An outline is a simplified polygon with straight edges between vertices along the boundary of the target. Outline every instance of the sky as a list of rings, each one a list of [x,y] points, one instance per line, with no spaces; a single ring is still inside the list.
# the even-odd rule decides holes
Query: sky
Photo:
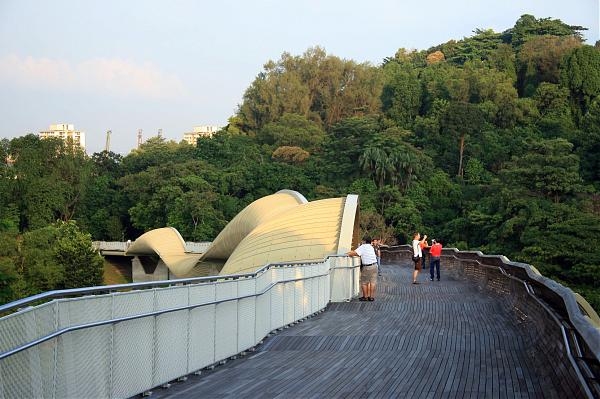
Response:
[[[180,142],[184,133],[199,125],[224,126],[240,104],[244,93],[269,60],[278,61],[284,52],[299,56],[315,45],[340,58],[380,65],[384,58],[393,56],[399,48],[422,50],[453,39],[458,40],[472,35],[475,29],[492,29],[498,33],[510,28],[522,14],[531,14],[538,18],[550,18],[589,28],[584,34],[587,45],[599,40],[600,0],[372,0],[368,1],[346,0],[162,0],[0,0],[0,138],[11,138],[48,129],[51,124],[69,123],[86,133],[86,151],[90,154],[104,150],[107,130],[112,130],[110,150],[124,155],[136,147],[138,129],[142,129],[144,139],[155,136],[161,128],[163,137]]]

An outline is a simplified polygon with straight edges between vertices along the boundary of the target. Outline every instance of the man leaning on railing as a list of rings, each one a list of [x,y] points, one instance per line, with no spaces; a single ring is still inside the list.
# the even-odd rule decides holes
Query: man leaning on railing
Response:
[[[374,301],[374,298],[378,272],[377,261],[375,250],[371,244],[371,237],[364,237],[364,243],[359,246],[356,250],[352,250],[347,253],[348,256],[361,256],[361,271],[360,282],[363,296],[358,300],[363,301]]]

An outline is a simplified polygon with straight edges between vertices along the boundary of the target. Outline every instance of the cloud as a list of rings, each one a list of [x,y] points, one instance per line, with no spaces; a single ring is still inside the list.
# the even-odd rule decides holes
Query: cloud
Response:
[[[0,83],[21,87],[42,88],[64,91],[89,93],[118,96],[118,97],[139,96],[154,99],[169,99],[185,95],[186,90],[180,79],[175,75],[171,75],[162,71],[155,65],[149,62],[139,64],[126,60],[115,58],[95,58],[76,63],[59,59],[26,57],[22,58],[16,55],[12,54],[0,57]]]

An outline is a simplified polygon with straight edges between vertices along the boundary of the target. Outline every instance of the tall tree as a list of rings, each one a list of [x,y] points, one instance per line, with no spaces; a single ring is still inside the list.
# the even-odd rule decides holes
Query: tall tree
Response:
[[[559,36],[571,36],[583,41],[582,32],[588,29],[586,27],[567,25],[558,19],[544,18],[536,19],[533,15],[525,14],[518,19],[513,27],[503,32],[502,35],[504,41],[512,44],[515,49],[520,49],[523,44],[533,37],[546,35]]]
[[[539,84],[543,82],[558,83],[560,78],[560,65],[563,57],[574,49],[581,46],[581,40],[573,36],[555,36],[545,35],[532,37],[524,43],[517,55],[518,84],[518,88],[521,94],[526,97],[532,96]]]
[[[441,131],[446,133],[457,139],[458,143],[458,161],[457,176],[464,177],[464,169],[463,165],[465,148],[466,142],[468,137],[480,134],[484,126],[484,119],[483,114],[479,108],[472,104],[460,102],[450,104],[442,118],[440,124]]]
[[[325,133],[321,127],[316,123],[301,115],[284,113],[278,121],[269,123],[262,129],[258,132],[257,137],[259,141],[276,147],[285,146],[295,146],[300,147],[311,152],[320,146],[325,137]]]
[[[324,166],[326,176],[337,185],[343,182],[352,181],[360,176],[359,158],[364,151],[365,147],[375,134],[381,130],[381,126],[377,117],[370,116],[368,117],[358,117],[345,119],[340,122],[331,128],[323,146]]]
[[[393,62],[389,62],[383,66],[383,72],[385,77],[385,81],[381,97],[382,103],[382,109],[385,114],[400,126],[408,128],[418,114],[421,107],[421,84],[418,78],[418,71],[408,63]]]
[[[452,50],[452,54],[447,59],[454,64],[461,65],[470,60],[477,60],[481,61],[488,60],[502,42],[501,34],[497,33],[490,29],[483,30],[481,29],[475,29],[475,35],[463,39],[455,43]]]
[[[58,223],[57,227],[58,233],[58,238],[53,247],[53,256],[64,271],[64,278],[62,284],[66,289],[73,288],[103,285],[103,266],[104,262],[102,257],[92,246],[91,235],[81,231],[73,221],[63,223]]]
[[[576,115],[579,117],[583,116],[588,110],[590,105],[600,94],[600,49],[590,46],[585,45],[574,50],[566,56],[561,69],[561,76],[560,80],[561,84],[569,88],[575,107]]]
[[[513,158],[511,162],[507,164],[502,174],[508,184],[518,184],[531,192],[540,194],[548,199],[557,203],[566,198],[582,191],[582,181],[579,175],[579,158],[573,152],[573,145],[567,140],[560,138],[559,139],[537,140],[530,140],[525,143],[526,149],[525,154]]]
[[[23,137],[12,139],[9,150],[14,163],[12,170],[14,174],[13,191],[20,218],[19,230],[36,229],[47,225],[57,219],[70,220],[75,214],[87,187],[91,166],[89,160],[81,150],[74,148],[60,139],[41,139],[33,135],[28,135]]]
[[[540,116],[536,123],[545,138],[556,138],[561,137],[571,140],[574,136],[576,132],[576,127],[573,118],[572,111],[569,101],[569,90],[557,84],[547,83],[541,83],[537,89],[533,98],[539,111]]]
[[[247,133],[260,131],[267,123],[277,121],[285,112],[301,115],[320,124],[326,129],[345,118],[373,113],[379,111],[382,82],[379,69],[366,63],[361,64],[326,55],[325,51],[317,47],[309,50],[301,57],[284,53],[279,61],[266,63],[264,69],[246,91],[238,111],[239,116]]]
[[[577,151],[581,160],[581,168],[582,176],[586,182],[592,183],[596,186],[596,190],[600,190],[600,97],[592,101],[588,110],[584,116],[581,125],[581,133],[573,140],[577,147]]]

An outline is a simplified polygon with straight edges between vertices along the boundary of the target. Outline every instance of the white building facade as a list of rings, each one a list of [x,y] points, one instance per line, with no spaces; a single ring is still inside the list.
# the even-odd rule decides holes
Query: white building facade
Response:
[[[43,131],[39,132],[39,137],[43,139],[50,138],[59,138],[65,141],[71,141],[75,145],[80,146],[85,152],[85,132],[75,130],[74,125],[72,124],[52,124],[47,131]]]
[[[204,126],[194,126],[192,132],[184,133],[183,140],[192,145],[196,145],[198,137],[206,137],[211,138],[217,131],[221,129],[219,126],[202,125]]]

